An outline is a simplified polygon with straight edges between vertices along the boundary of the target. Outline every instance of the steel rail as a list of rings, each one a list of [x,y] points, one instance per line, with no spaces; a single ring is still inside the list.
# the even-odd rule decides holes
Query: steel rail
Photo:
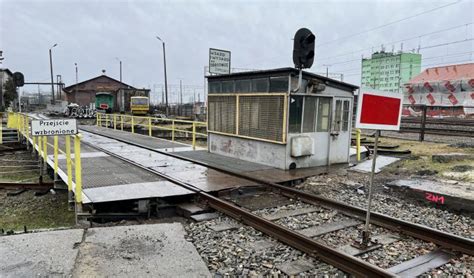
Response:
[[[377,266],[333,248],[327,246],[319,242],[266,219],[227,201],[222,200],[188,183],[144,166],[112,152],[91,144],[82,142],[90,147],[94,148],[128,163],[138,167],[163,178],[175,184],[194,192],[207,202],[209,206],[258,230],[279,240],[284,243],[319,259],[335,267],[358,277],[397,277],[397,275]]]
[[[474,131],[470,130],[451,129],[435,128],[425,128],[424,130],[425,134],[442,135],[453,136],[470,137],[474,137]],[[417,133],[421,132],[421,128],[419,127],[413,127],[401,126],[400,132],[403,132],[408,133],[413,132]]]
[[[86,131],[88,132],[149,150],[155,152],[191,162],[216,170],[268,186],[277,190],[290,196],[315,205],[321,205],[338,210],[352,216],[364,219],[366,213],[365,209],[322,197],[299,190],[240,173],[219,168],[197,160],[181,156],[176,154],[158,150],[141,144],[90,131]],[[409,235],[416,238],[435,243],[446,248],[465,253],[470,255],[474,255],[474,241],[470,239],[433,229],[429,227],[405,221],[383,214],[371,212],[371,223],[400,233]]]

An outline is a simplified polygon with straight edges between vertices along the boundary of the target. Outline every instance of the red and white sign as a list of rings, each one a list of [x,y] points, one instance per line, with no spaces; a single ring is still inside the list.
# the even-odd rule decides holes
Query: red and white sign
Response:
[[[358,97],[358,102],[356,120],[356,128],[366,129],[387,130],[400,130],[401,113],[402,115],[403,94],[399,93],[378,91],[362,91]]]

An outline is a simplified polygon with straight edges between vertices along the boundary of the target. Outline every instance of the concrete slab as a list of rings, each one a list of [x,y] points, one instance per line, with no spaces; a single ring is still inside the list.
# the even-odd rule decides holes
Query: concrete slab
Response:
[[[379,173],[385,167],[399,160],[400,160],[400,158],[378,155],[377,158],[376,162],[375,173]],[[354,166],[349,169],[355,171],[359,172],[363,172],[367,173],[371,172],[373,158],[371,158]]]
[[[259,252],[270,248],[275,246],[276,244],[276,242],[265,240],[257,240],[259,241],[248,242],[243,246],[245,249],[250,250],[254,250],[255,252]]]
[[[439,267],[445,264],[456,256],[441,249],[438,249],[427,254],[402,263],[388,269],[391,272],[401,277],[416,277],[426,272]]]
[[[193,194],[195,193],[168,181],[155,181],[157,182],[136,183],[107,186],[84,189],[85,194],[87,195],[91,202],[96,203],[107,202],[111,200],[117,201],[150,198],[189,195]]]
[[[288,262],[278,265],[276,265],[276,268],[280,270],[286,274],[290,276],[300,274],[298,273],[304,272],[310,270],[315,267],[314,266],[314,265],[311,261],[303,259],[302,259],[294,261]]]
[[[406,193],[410,197],[423,200],[430,203],[447,207],[456,210],[461,210],[469,212],[474,212],[474,185],[471,183],[456,182],[455,184],[451,183],[420,179],[412,179],[408,180],[402,179],[400,180],[396,180],[385,184],[390,187]]]
[[[65,230],[24,234],[0,237],[0,277],[30,277],[34,276],[47,277],[53,276],[64,277],[70,277],[73,272],[75,260],[79,250],[73,246],[82,241],[83,233],[83,229],[74,229],[70,230]]]
[[[473,160],[474,159],[474,155],[470,154],[462,153],[447,153],[443,154],[436,154],[432,155],[432,161],[435,162],[442,163],[446,163],[454,161],[471,160]]]
[[[85,241],[81,244],[74,274],[75,277],[93,277],[97,276],[118,277],[205,277],[211,276],[204,262],[192,244],[184,239],[185,232],[181,224],[177,223],[169,224],[138,225],[130,226],[122,226],[102,228],[93,228],[88,230]]]
[[[177,207],[179,211],[180,214],[186,217],[189,217],[194,214],[201,213],[208,211],[209,210],[201,207],[200,207],[193,203],[180,203],[182,204],[178,204]]]
[[[204,213],[202,214],[196,214],[191,216],[190,218],[197,222],[199,222],[211,220],[216,218],[220,216],[219,215],[218,213]]]
[[[262,215],[262,217],[268,220],[272,221],[291,216],[296,216],[298,215],[310,213],[315,211],[319,209],[313,207],[309,207],[307,208],[302,208],[294,210],[294,209],[283,210],[283,209],[276,212],[277,213],[270,214],[266,214]]]
[[[353,226],[355,226],[362,223],[363,222],[353,219],[348,219],[348,220],[336,222],[329,223],[300,230],[298,232],[308,237],[314,237],[342,229]]]
[[[229,230],[237,229],[242,226],[232,223],[228,223],[222,222],[224,223],[219,223],[214,225],[208,226],[208,228],[216,232],[219,232]]]

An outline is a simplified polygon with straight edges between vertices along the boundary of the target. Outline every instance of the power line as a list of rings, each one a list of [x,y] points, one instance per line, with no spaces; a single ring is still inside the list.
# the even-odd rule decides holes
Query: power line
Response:
[[[474,53],[474,51],[470,51],[468,52],[464,52],[448,54],[448,55],[435,56],[423,58],[421,59],[422,61],[427,60],[441,58],[450,57],[461,56]],[[356,70],[359,70],[360,72],[360,67],[356,68],[352,68],[348,69],[338,70],[338,72],[348,72]]]
[[[400,19],[391,22],[375,27],[356,33],[349,35],[333,40],[321,43],[316,46],[326,45],[340,40],[349,38],[363,34],[377,30],[397,23],[416,17],[425,14],[444,8],[450,6],[455,5],[461,2],[461,0],[454,2],[434,8],[425,11]]]
[[[420,47],[419,50],[434,48],[444,46],[455,44],[462,43],[474,40],[474,38],[465,38],[467,39],[455,41],[449,42],[433,45],[428,46],[424,47]],[[341,64],[343,64],[348,63],[356,61],[360,61],[362,59],[358,58],[360,59],[353,59],[330,64],[332,65]]]
[[[424,67],[433,66],[437,66],[439,67],[445,65],[449,65],[455,63],[460,63],[458,62],[466,63],[473,62],[474,60],[471,59],[467,60],[463,59],[463,60],[452,61],[440,63],[435,63],[422,66]],[[360,71],[359,73],[346,74],[343,76],[354,76],[361,75]],[[409,69],[409,67],[403,67],[399,69]]]
[[[378,44],[377,46],[372,46],[365,48],[353,51],[335,55],[319,59],[317,61],[321,61],[345,56],[360,53],[364,51],[369,50],[382,44],[385,45],[389,45],[401,42],[403,42],[419,38],[448,31],[463,27],[466,27],[470,25],[474,24],[474,22],[469,22],[464,24],[458,25],[440,30],[422,34],[408,38],[394,41],[391,42]]]

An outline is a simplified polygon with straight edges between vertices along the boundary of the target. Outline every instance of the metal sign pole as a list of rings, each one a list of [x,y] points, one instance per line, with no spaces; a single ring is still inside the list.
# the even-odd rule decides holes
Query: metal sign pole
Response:
[[[374,151],[374,156],[372,162],[372,166],[370,179],[369,188],[368,203],[367,208],[366,221],[364,229],[362,236],[362,245],[367,247],[370,241],[370,233],[369,229],[370,217],[370,212],[372,201],[373,187],[373,183],[375,172],[377,154],[378,144],[379,134],[379,130],[377,130],[375,134]]]

